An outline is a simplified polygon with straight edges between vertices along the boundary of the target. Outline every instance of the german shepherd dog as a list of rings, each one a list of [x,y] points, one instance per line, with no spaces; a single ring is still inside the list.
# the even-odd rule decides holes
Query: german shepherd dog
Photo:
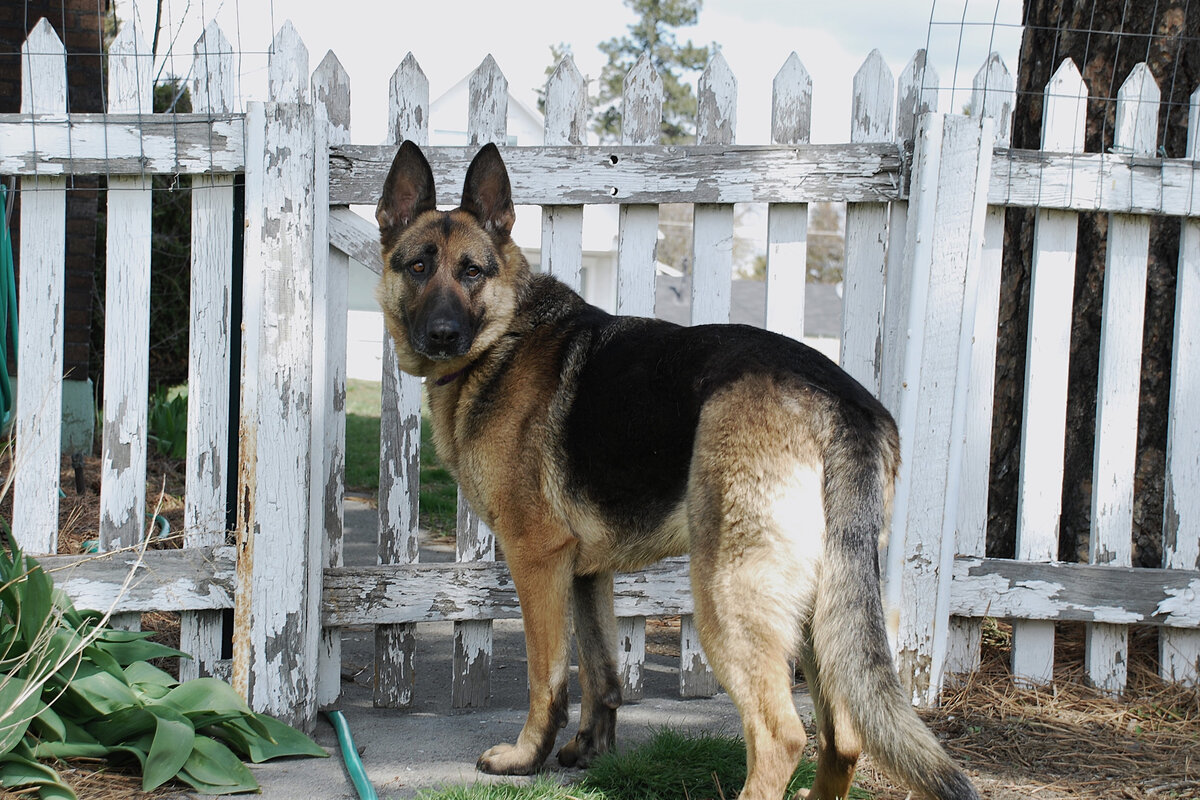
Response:
[[[808,798],[845,798],[863,749],[923,797],[960,800],[979,796],[905,700],[887,645],[876,550],[885,533],[900,453],[895,423],[873,396],[829,360],[797,341],[752,327],[733,325],[683,327],[652,319],[613,316],[593,306],[553,277],[534,273],[510,236],[515,214],[507,171],[496,146],[483,146],[469,166],[460,207],[438,211],[432,170],[418,146],[405,141],[394,158],[377,209],[384,268],[377,294],[402,370],[425,379],[437,452],[459,482],[471,506],[496,533],[519,595],[526,638],[530,702],[527,719],[515,744],[499,744],[480,755],[477,768],[487,773],[526,774],[539,770],[566,721],[572,609],[582,695],[580,730],[557,754],[562,765],[579,767],[613,747],[621,687],[616,668],[613,575],[688,552],[695,614],[703,647],[718,678],[740,710],[749,770],[742,799],[779,800],[807,740],[791,696],[791,657],[799,656],[816,709],[819,766]]]

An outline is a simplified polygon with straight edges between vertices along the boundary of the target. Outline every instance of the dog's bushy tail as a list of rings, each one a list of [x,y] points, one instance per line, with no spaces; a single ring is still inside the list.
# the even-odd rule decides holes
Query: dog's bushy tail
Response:
[[[869,419],[835,426],[837,433],[825,452],[825,502],[826,526],[825,563],[813,615],[813,645],[820,690],[831,703],[844,703],[866,750],[892,775],[926,797],[941,800],[978,800],[978,794],[966,776],[951,760],[905,698],[888,647],[881,597],[878,562],[878,538],[886,522],[888,496],[898,456],[894,427],[886,416],[869,415]]]

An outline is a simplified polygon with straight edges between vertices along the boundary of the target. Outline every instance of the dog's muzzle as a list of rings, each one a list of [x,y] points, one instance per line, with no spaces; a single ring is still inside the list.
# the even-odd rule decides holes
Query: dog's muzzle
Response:
[[[426,314],[419,315],[414,319],[411,334],[413,348],[424,357],[434,360],[447,360],[466,354],[470,348],[474,335],[470,317],[461,304],[444,297],[434,298]]]

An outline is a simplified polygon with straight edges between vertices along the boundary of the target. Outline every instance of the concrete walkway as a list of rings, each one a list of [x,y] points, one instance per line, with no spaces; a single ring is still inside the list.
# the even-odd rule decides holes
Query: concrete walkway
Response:
[[[368,776],[381,798],[409,798],[424,790],[445,785],[497,780],[474,770],[478,755],[496,743],[514,741],[522,726],[527,706],[524,640],[520,621],[504,620],[495,622],[491,682],[491,706],[482,710],[454,714],[450,707],[452,623],[419,624],[416,663],[417,706],[409,710],[376,709],[372,706],[373,634],[368,630],[345,632],[343,638],[343,694],[338,706],[347,721]],[[666,726],[696,733],[741,733],[736,710],[725,693],[710,699],[679,699],[675,661],[664,656],[647,656],[645,699],[618,711],[618,747],[648,739],[656,729]],[[332,756],[328,759],[301,759],[251,767],[268,800],[357,798],[356,792],[346,774],[333,728],[322,715],[313,736]],[[349,564],[374,564],[377,523],[374,510],[361,501],[347,500],[345,561]],[[559,735],[555,753],[575,732],[579,716],[579,691],[572,667],[571,722]],[[579,771],[562,769],[551,755],[546,771],[567,782],[579,776]],[[422,548],[422,560],[452,560],[447,548]],[[812,714],[808,695],[798,691],[795,697],[802,714]],[[529,781],[522,778],[502,778],[511,782]]]

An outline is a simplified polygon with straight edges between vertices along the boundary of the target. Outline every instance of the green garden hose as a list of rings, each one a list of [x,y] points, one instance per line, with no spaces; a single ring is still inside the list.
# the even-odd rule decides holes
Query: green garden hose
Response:
[[[148,512],[147,516],[152,518],[152,522],[158,526],[159,530],[157,538],[163,539],[168,538],[171,534],[171,527],[169,521],[164,517],[158,514],[154,514]],[[86,553],[95,553],[99,552],[99,539],[84,540],[81,544],[81,550]],[[60,496],[64,496],[61,490],[60,488]]]
[[[325,711],[336,732],[345,767],[360,800],[377,800],[377,794],[366,773],[364,767],[353,740],[349,727],[341,711],[337,710]]]
[[[0,182],[0,431],[6,431],[12,420],[14,400],[7,362],[8,336],[10,329],[14,351],[17,345],[17,318],[15,272],[9,224],[8,187]]]

